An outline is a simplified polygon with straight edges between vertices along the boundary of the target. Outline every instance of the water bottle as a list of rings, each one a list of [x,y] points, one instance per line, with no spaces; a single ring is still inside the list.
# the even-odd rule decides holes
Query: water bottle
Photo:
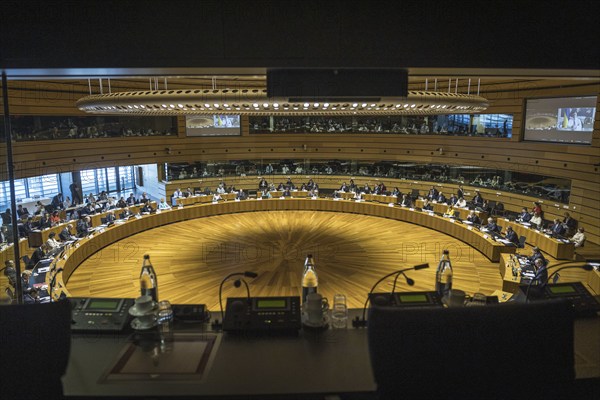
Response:
[[[453,273],[452,269],[448,250],[444,250],[436,272],[436,290],[439,295],[443,298],[448,296],[449,292],[452,288],[452,283]]]
[[[140,280],[141,296],[149,295],[154,302],[158,302],[158,287],[156,274],[151,264],[149,255],[144,255],[143,263],[140,275]]]
[[[302,277],[302,303],[304,304],[308,295],[312,293],[317,293],[318,279],[312,254],[308,254],[305,261],[304,270]]]

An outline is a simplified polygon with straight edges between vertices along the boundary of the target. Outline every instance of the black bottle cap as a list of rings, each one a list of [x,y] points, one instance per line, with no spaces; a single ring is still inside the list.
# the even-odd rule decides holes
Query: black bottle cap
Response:
[[[449,255],[449,250],[443,250],[443,254],[448,255]]]

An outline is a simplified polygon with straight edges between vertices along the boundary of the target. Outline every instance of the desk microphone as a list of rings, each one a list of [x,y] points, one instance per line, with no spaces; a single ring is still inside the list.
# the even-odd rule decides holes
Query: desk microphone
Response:
[[[219,300],[221,315],[222,319],[224,319],[224,312],[222,302],[222,288],[225,282],[230,278],[234,276],[242,276],[250,278],[255,278],[259,275],[257,273],[249,271],[241,272],[232,273],[226,276],[222,281],[219,288]],[[250,301],[250,293],[249,286],[245,280],[240,278],[234,282],[234,287],[240,287],[242,282],[245,284],[247,292],[248,301]]]
[[[378,285],[387,278],[391,276],[396,275],[392,292],[390,296],[390,301],[392,301],[392,297],[395,290],[396,285],[398,277],[402,274],[405,278],[408,285],[413,286],[415,282],[410,278],[404,274],[405,271],[425,269],[425,268],[429,268],[429,264],[425,263],[408,268],[402,269],[388,274],[384,276],[375,283],[371,289],[368,295],[363,308],[362,320],[359,320],[357,316],[353,323],[353,327],[363,327],[367,325],[366,316],[366,310],[369,302],[370,296]],[[383,305],[389,303],[385,298],[378,298],[373,301],[378,305]]]

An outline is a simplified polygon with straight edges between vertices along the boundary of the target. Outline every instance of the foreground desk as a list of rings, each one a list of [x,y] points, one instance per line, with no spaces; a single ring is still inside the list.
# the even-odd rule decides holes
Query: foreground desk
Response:
[[[74,335],[67,372],[62,380],[66,396],[99,396],[124,397],[143,396],[171,398],[177,396],[193,396],[197,398],[216,396],[251,396],[258,399],[268,398],[289,399],[305,398],[310,395],[320,395],[320,399],[327,395],[346,393],[363,393],[372,395],[376,388],[371,368],[367,340],[367,329],[330,330],[320,333],[301,331],[299,337],[239,337],[217,333],[219,344],[213,352],[214,357],[202,379],[176,380],[128,379],[103,383],[102,377],[116,362],[129,343],[126,335],[94,335],[90,336]],[[575,366],[577,379],[600,377],[600,342],[596,340],[600,335],[600,317],[575,320]],[[182,330],[202,335],[212,335],[207,326],[199,325],[189,325]],[[350,310],[350,316],[358,315],[362,310]],[[156,359],[147,358],[149,363]]]
[[[454,220],[395,206],[391,208],[389,205],[345,200],[317,199],[302,199],[287,198],[283,199],[252,199],[241,201],[229,201],[216,203],[199,204],[135,218],[123,223],[119,223],[80,240],[77,247],[70,248],[67,252],[67,258],[58,261],[56,269],[61,271],[57,278],[63,288],[74,270],[86,259],[103,248],[117,241],[143,231],[164,225],[197,218],[226,214],[259,211],[276,211],[299,210],[322,211],[353,213],[388,218],[420,225],[453,236],[478,250],[493,262],[499,261],[501,253],[514,253],[517,248],[494,241],[487,235]]]

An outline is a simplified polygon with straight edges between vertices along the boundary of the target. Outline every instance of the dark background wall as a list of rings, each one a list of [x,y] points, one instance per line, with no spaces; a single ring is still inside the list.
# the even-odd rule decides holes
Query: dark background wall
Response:
[[[270,1],[266,0],[234,1],[211,0],[205,1],[37,1],[7,0],[0,7],[0,68],[101,68],[120,68],[171,67],[304,67],[308,66],[361,67],[373,66],[390,67],[544,68],[594,69],[599,67],[600,54],[598,45],[600,5],[599,1],[487,1],[483,2],[417,1]]]

